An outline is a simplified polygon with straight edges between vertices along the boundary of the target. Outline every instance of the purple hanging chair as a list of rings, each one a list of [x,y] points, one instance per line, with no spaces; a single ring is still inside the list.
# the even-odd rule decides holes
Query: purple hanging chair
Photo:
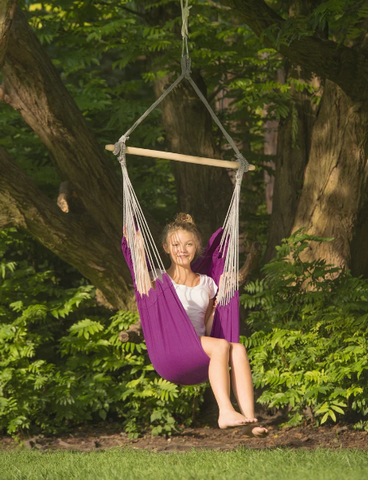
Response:
[[[170,382],[185,385],[194,385],[208,381],[209,357],[204,351],[194,328],[178,297],[172,282],[167,273],[163,273],[161,281],[157,278],[155,287],[150,290],[148,295],[141,295],[137,289],[131,251],[124,236],[121,244],[123,253],[132,275],[136,298],[144,335],[150,360],[159,375]],[[211,337],[222,338],[230,342],[239,342],[239,294],[237,290],[228,304],[221,306],[217,306],[211,333]],[[224,257],[221,253],[220,243],[223,233],[222,227],[213,234],[203,254],[192,266],[194,272],[208,275],[218,284],[224,269]]]

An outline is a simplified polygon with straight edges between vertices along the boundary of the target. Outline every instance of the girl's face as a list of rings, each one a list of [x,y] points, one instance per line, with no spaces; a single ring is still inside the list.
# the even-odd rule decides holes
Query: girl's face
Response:
[[[192,233],[185,230],[179,229],[168,235],[167,239],[167,243],[163,245],[165,252],[169,254],[173,263],[182,266],[188,266],[194,258],[196,251],[196,244],[194,236]]]

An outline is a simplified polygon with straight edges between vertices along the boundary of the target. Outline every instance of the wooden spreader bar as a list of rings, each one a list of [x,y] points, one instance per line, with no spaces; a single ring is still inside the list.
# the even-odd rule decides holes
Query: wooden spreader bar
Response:
[[[209,158],[185,155],[169,152],[152,150],[133,147],[126,147],[126,153],[129,154],[148,157],[164,159],[204,165],[234,169],[236,169],[239,167],[239,163],[234,161],[228,161]],[[106,145],[105,149],[109,151],[114,151],[114,145]],[[249,171],[255,170],[255,165],[249,165]]]

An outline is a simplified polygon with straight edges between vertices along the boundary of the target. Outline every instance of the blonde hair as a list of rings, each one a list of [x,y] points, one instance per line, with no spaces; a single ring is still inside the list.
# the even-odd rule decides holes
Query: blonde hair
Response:
[[[172,222],[165,226],[162,235],[161,239],[161,243],[164,245],[168,243],[168,236],[174,232],[178,230],[184,230],[188,232],[192,233],[195,240],[196,246],[196,253],[200,255],[202,248],[202,238],[200,233],[191,215],[184,213],[178,213],[175,218],[174,222]]]

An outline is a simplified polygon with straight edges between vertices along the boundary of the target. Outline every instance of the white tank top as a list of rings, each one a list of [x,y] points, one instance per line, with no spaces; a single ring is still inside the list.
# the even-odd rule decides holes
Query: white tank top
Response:
[[[198,336],[205,336],[205,314],[209,304],[209,300],[215,297],[217,290],[216,284],[212,278],[201,274],[200,277],[200,281],[198,285],[193,287],[189,287],[184,285],[180,285],[176,283],[171,279],[177,294],[189,318],[195,329]]]

